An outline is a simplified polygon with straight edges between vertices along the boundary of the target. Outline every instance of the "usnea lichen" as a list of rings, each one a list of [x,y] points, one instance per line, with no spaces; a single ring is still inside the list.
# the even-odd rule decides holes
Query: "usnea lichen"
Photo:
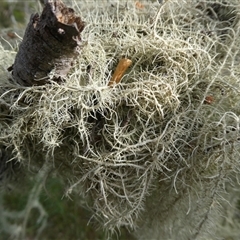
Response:
[[[133,2],[115,2],[111,4],[105,2],[95,7],[93,2],[73,3],[75,9],[80,11],[87,25],[84,33],[86,42],[76,65],[64,84],[53,83],[43,86],[23,87],[12,84],[2,73],[0,94],[1,106],[5,111],[0,112],[1,144],[12,150],[12,158],[18,160],[24,168],[39,170],[44,163],[56,170],[65,181],[67,190],[66,195],[79,194],[86,202],[103,228],[110,230],[124,226],[135,231],[139,239],[182,239],[205,239],[215,232],[212,221],[220,222],[221,192],[225,191],[225,183],[234,175],[239,176],[240,130],[240,97],[239,64],[240,28],[239,21],[240,7],[239,2],[207,1],[166,1],[161,4],[144,2],[141,8]],[[133,63],[119,84],[112,87],[107,87],[117,63],[123,56],[129,58]],[[9,56],[9,52],[2,50],[0,54]],[[2,61],[3,68],[9,67]]]

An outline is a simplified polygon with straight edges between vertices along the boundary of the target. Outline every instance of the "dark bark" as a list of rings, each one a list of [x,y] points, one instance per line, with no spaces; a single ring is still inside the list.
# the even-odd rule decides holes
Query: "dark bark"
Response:
[[[14,81],[23,86],[43,85],[47,83],[49,79],[48,74],[54,70],[54,80],[58,81],[63,79],[69,71],[74,60],[78,55],[81,42],[80,34],[84,27],[84,23],[80,17],[76,16],[74,10],[65,6],[60,0],[54,0],[46,3],[40,17],[38,14],[32,14],[23,39],[13,65],[9,69],[12,73]]]

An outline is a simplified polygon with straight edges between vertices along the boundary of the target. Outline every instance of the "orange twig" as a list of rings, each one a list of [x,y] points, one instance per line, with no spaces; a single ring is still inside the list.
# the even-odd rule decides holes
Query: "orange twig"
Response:
[[[208,97],[207,95],[204,101],[205,104],[212,104],[214,101],[214,97],[210,95]]]
[[[128,68],[132,63],[132,61],[131,60],[126,58],[122,58],[119,62],[113,75],[110,81],[109,80],[108,86],[112,86],[114,83],[117,84],[120,82],[122,77]]]
[[[143,9],[144,7],[144,6],[141,2],[137,1],[135,3],[136,8],[139,9]]]

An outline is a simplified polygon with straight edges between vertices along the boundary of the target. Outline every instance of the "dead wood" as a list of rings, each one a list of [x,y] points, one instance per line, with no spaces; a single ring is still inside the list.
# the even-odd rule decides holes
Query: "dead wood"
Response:
[[[14,81],[23,86],[43,85],[49,81],[49,73],[53,71],[54,79],[56,81],[61,81],[69,71],[75,58],[79,55],[79,50],[81,42],[80,34],[84,28],[84,23],[80,17],[76,16],[74,10],[65,6],[66,5],[59,0],[52,1],[48,1],[45,5],[41,15],[33,14],[27,27],[21,44],[13,65],[7,70],[12,71]]]

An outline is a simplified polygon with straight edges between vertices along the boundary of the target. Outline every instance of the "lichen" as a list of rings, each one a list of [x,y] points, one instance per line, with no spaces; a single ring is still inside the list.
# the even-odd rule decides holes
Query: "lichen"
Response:
[[[111,230],[124,226],[135,231],[140,239],[171,239],[203,239],[208,234],[215,234],[211,222],[220,220],[219,208],[225,184],[232,175],[239,175],[240,133],[240,117],[239,24],[240,5],[237,0],[226,4],[224,1],[166,1],[161,4],[144,2],[144,8],[138,9],[134,2],[119,2],[93,7],[92,2],[76,3],[87,25],[84,33],[85,45],[76,65],[63,84],[52,83],[42,86],[24,87],[7,82],[5,76],[1,78],[0,100],[2,106],[7,106],[8,122],[0,112],[1,143],[11,150],[13,158],[21,163],[22,167],[38,170],[47,161],[66,183],[66,195],[78,194],[94,212],[93,216],[104,229]],[[131,59],[132,65],[119,84],[109,88],[108,83],[119,60],[123,56]],[[1,54],[6,57],[9,53],[2,50]]]

